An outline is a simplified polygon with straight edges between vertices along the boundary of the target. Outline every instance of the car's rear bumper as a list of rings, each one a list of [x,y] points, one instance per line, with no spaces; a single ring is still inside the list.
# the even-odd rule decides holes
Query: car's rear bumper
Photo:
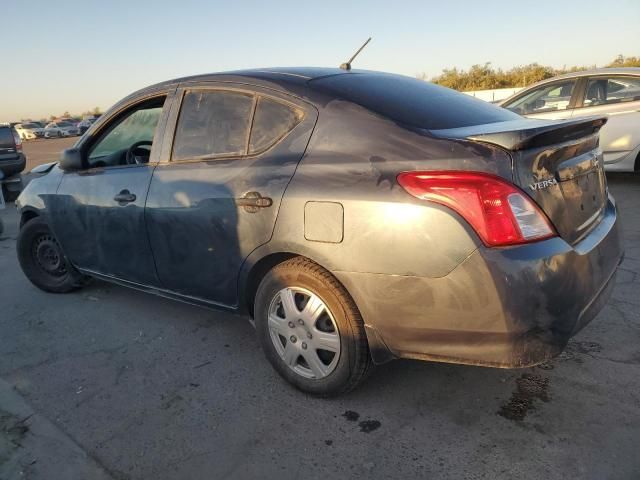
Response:
[[[0,159],[0,170],[4,175],[5,179],[6,178],[21,172],[25,169],[26,165],[26,157],[24,154],[20,154],[14,159]]]
[[[374,360],[381,361],[392,356],[500,367],[522,367],[540,363],[560,353],[572,336],[594,318],[608,300],[615,282],[615,273],[623,255],[622,239],[615,205],[611,198],[603,221],[584,239],[573,246],[558,238],[521,246],[499,249],[479,248],[447,276],[436,278],[382,275],[348,272],[334,272],[353,297],[365,320]]]

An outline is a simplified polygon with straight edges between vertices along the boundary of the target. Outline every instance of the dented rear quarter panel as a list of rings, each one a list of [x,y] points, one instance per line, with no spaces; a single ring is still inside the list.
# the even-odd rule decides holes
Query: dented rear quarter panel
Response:
[[[391,121],[349,102],[333,99],[324,106],[306,153],[286,191],[276,224],[271,247],[308,255],[330,270],[435,277],[445,276],[473,252],[479,244],[479,239],[465,221],[450,209],[419,200],[406,193],[395,180],[399,172],[425,169],[434,170],[477,170],[512,178],[510,156],[497,148],[464,142],[436,139],[416,131],[410,131]],[[309,240],[305,234],[305,206],[309,201],[341,204],[343,211],[343,233],[341,241]],[[312,221],[335,223],[335,219],[319,216]]]

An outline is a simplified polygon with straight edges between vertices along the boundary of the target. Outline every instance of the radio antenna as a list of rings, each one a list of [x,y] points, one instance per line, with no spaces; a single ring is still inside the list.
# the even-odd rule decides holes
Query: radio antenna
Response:
[[[371,37],[369,37],[364,43],[347,62],[340,65],[340,68],[347,71],[351,70],[351,64],[359,53],[364,49],[367,44],[371,41]]]

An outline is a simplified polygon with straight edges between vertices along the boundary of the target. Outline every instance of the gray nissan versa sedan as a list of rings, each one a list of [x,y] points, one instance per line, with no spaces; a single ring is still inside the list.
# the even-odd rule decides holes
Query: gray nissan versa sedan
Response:
[[[294,68],[235,72],[184,78],[149,87],[124,99],[100,118],[58,163],[43,167],[17,200],[21,221],[17,253],[26,276],[38,287],[49,292],[70,292],[94,277],[191,303],[242,312],[253,317],[263,351],[278,373],[301,390],[320,395],[338,394],[357,386],[372,365],[398,357],[500,367],[523,367],[540,363],[560,353],[571,337],[589,322],[608,300],[623,253],[615,203],[607,190],[597,133],[607,119],[597,117],[563,121],[526,119],[507,110],[416,79],[382,73],[334,69]]]

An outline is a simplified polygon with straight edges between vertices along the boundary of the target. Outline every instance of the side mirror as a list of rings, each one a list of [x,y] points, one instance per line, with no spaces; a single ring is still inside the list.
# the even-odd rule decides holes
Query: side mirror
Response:
[[[72,171],[81,170],[83,167],[82,156],[80,150],[75,148],[70,148],[63,151],[60,162],[59,163],[59,167],[64,171]]]

